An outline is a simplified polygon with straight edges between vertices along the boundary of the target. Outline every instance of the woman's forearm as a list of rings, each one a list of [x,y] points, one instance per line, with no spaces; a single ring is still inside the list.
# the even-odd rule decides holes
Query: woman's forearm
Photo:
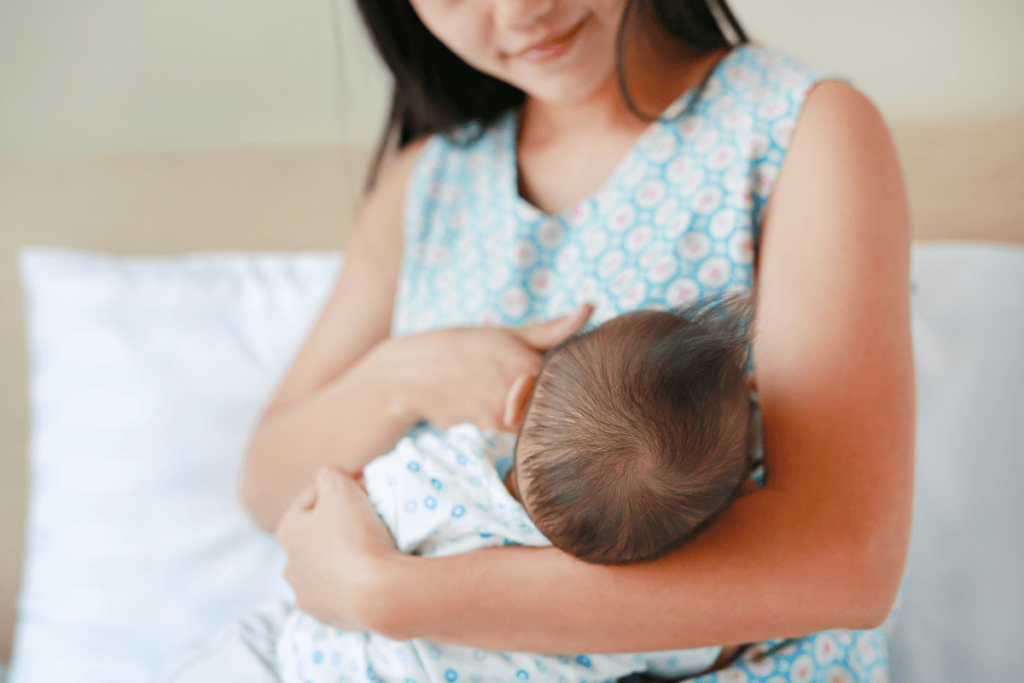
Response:
[[[397,389],[386,371],[389,339],[385,339],[351,366],[347,371],[297,405],[265,415],[252,440],[241,489],[243,501],[260,525],[272,530],[288,506],[302,488],[311,482],[317,470],[326,465],[333,465],[349,473],[359,472],[370,460],[386,451],[416,420],[397,399]]]
[[[771,500],[774,494],[769,490],[749,495],[736,502],[707,532],[676,553],[651,563],[616,567],[588,565],[556,549],[501,548],[442,558],[403,557],[378,574],[378,594],[389,597],[366,617],[373,627],[396,639],[416,637],[493,649],[551,652],[603,652],[642,651],[740,643],[805,634],[830,628],[869,628],[881,623],[892,604],[902,572],[902,550],[892,547],[881,528],[875,537],[842,534],[851,528],[828,530],[829,524],[801,524]],[[889,545],[889,562],[879,564],[878,542]]]

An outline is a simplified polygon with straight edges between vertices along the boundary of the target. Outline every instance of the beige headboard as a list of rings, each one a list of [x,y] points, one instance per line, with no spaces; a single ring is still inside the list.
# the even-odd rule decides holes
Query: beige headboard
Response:
[[[186,153],[68,160],[0,161],[0,478],[0,659],[8,658],[21,561],[27,472],[25,456],[28,425],[23,321],[15,261],[16,250],[23,245],[41,244],[125,253],[169,253],[206,250],[327,250],[342,247],[358,202],[361,173],[368,154],[366,149],[306,150]],[[901,126],[895,131],[907,178],[916,233],[920,239],[978,239],[1024,243],[1024,121],[1023,117],[997,122]]]

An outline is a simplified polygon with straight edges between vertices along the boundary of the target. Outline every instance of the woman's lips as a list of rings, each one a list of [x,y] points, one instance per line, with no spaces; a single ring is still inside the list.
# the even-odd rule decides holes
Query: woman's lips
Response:
[[[580,21],[564,32],[548,37],[536,44],[520,52],[518,56],[529,62],[538,63],[557,59],[565,54],[592,14],[588,12]]]

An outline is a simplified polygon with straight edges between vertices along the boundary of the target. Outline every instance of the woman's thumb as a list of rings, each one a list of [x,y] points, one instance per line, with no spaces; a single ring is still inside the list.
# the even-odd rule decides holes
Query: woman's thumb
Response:
[[[512,330],[514,334],[527,344],[540,352],[551,348],[581,329],[593,311],[593,307],[589,304],[582,304],[568,315],[554,320],[528,325]]]

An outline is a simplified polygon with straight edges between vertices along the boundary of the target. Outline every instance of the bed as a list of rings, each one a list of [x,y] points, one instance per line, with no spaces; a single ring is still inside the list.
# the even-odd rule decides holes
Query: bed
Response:
[[[31,481],[26,456],[30,439],[27,346],[33,350],[33,454],[62,447],[37,439],[51,418],[67,415],[54,408],[62,387],[44,389],[37,371],[45,366],[42,349],[47,340],[67,344],[65,323],[71,313],[102,305],[115,312],[109,288],[138,293],[171,281],[184,292],[216,291],[224,307],[248,299],[258,313],[235,322],[258,340],[235,378],[262,367],[246,396],[231,394],[236,440],[219,445],[224,452],[238,452],[252,414],[288,359],[342,260],[338,253],[358,205],[360,178],[369,150],[355,148],[187,153],[59,160],[0,160],[0,508],[0,661],[10,656],[22,566],[30,480],[33,502],[53,496],[55,475],[63,472],[66,486],[103,471],[95,462],[35,464]],[[898,127],[896,135],[908,182],[916,234],[915,265],[919,274],[915,326],[921,414],[917,515],[906,616],[893,642],[893,681],[988,679],[1019,670],[1023,662],[1009,638],[1024,632],[1024,598],[1018,577],[1024,570],[1024,513],[1010,485],[1022,471],[1024,434],[1016,417],[1024,407],[1024,369],[1013,349],[1024,348],[1020,287],[1023,283],[1024,231],[1024,119]],[[273,572],[281,559],[272,543],[238,516],[214,538],[236,538],[260,573],[247,577],[254,595],[287,591]],[[203,613],[151,613],[167,638],[239,609],[247,594],[238,594]],[[141,632],[138,642],[112,638],[112,631],[70,623],[83,652],[112,650],[116,656],[153,646]],[[33,510],[33,554],[60,537],[63,519],[76,504],[89,509],[89,495],[60,509]],[[206,254],[193,259],[134,260],[40,250],[22,256],[20,276],[16,254],[28,244],[124,255]],[[74,591],[66,598],[106,612],[126,577],[110,576],[110,586]],[[101,667],[79,680],[141,680],[148,664],[140,660],[112,672]],[[105,620],[103,627],[127,629],[146,612],[137,594],[114,611],[128,621]],[[27,345],[22,293],[34,293],[28,308],[59,316],[33,319],[37,336]],[[172,579],[158,571],[159,546],[152,547],[147,584],[157,592]],[[61,669],[20,669],[18,683],[34,683]],[[33,597],[29,592],[48,583],[25,583],[24,600],[57,601],[55,593]],[[268,321],[291,326],[291,336],[267,333]],[[82,381],[97,368],[77,357]],[[224,585],[239,580],[227,567],[217,576]],[[137,391],[148,374],[122,378]],[[75,531],[81,539],[104,530],[86,526]],[[165,487],[168,473],[163,478],[134,480]],[[58,535],[38,533],[47,518]],[[228,467],[219,473],[222,489],[232,476]],[[99,288],[91,300],[83,282]],[[117,554],[115,545],[99,543],[109,554]],[[144,518],[134,532],[145,539]],[[86,335],[89,319],[82,318],[79,332]],[[192,314],[217,316],[214,308]],[[989,289],[974,283],[988,278]]]

